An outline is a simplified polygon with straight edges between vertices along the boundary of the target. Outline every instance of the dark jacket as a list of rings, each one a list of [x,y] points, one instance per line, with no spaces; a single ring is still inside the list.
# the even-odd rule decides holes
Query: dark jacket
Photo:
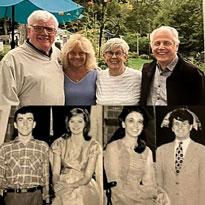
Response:
[[[171,75],[167,79],[166,83],[167,93],[167,104],[170,105],[205,105],[205,80],[204,73],[199,69],[195,66],[189,63],[184,61],[182,57],[178,55],[179,59]],[[142,79],[141,90],[140,105],[147,105],[147,99],[149,95],[156,68],[156,60],[152,61],[154,62],[144,64],[142,71]]]

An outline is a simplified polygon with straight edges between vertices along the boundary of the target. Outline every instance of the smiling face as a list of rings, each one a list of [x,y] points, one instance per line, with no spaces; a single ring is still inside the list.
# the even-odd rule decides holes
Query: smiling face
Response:
[[[190,134],[191,129],[192,131],[192,126],[189,122],[188,120],[181,121],[176,119],[173,119],[172,127],[172,131],[175,133],[176,139],[177,137],[180,141],[181,140],[189,138]]]
[[[28,27],[28,36],[30,43],[31,43],[37,48],[40,50],[41,50],[48,54],[55,40],[56,35],[56,31],[54,32],[47,32],[50,30],[54,30],[56,29],[54,20],[51,19],[47,21],[38,20],[38,21],[31,22],[33,23]],[[40,27],[47,27],[48,29],[49,30],[45,29],[39,30],[41,29],[35,29]]]
[[[83,68],[85,67],[86,59],[86,54],[81,48],[78,44],[67,54],[67,56],[69,64],[72,68],[78,69]]]
[[[122,122],[122,127],[125,128],[125,135],[130,137],[134,138],[138,137],[141,133],[143,129],[143,124],[144,120],[142,114],[138,112],[134,111],[130,113],[129,113],[125,119],[125,122]]]
[[[167,66],[176,56],[177,55],[178,45],[175,43],[173,34],[168,30],[161,30],[159,31],[158,31],[154,34],[153,39],[151,46],[153,54],[157,60],[157,61],[161,66],[163,68]]]
[[[114,72],[124,70],[125,65],[123,64],[126,62],[127,58],[127,56],[120,47],[115,47],[117,48],[113,48],[113,50],[111,50],[105,51],[104,56],[105,61],[108,66],[109,70]]]
[[[32,135],[32,131],[35,127],[36,126],[36,122],[34,121],[34,117],[32,113],[28,113],[22,114],[19,113],[17,116],[16,121],[14,124],[14,126],[17,130],[18,132],[18,136],[30,136]]]
[[[78,114],[75,116],[71,117],[68,123],[69,128],[72,134],[76,135],[80,134],[84,134],[83,133],[85,126],[85,121],[83,115],[84,114]]]

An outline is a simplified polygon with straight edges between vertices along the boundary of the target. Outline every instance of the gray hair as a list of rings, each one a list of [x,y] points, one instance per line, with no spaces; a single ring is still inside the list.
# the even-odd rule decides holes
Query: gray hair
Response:
[[[112,50],[116,48],[119,48],[120,47],[124,53],[128,55],[129,47],[125,40],[124,40],[120,38],[111,38],[113,39],[109,39],[105,44],[102,50],[103,55],[106,51]]]
[[[154,35],[158,32],[164,30],[168,31],[173,35],[174,41],[176,45],[179,45],[180,42],[178,32],[175,28],[168,26],[162,26],[152,31],[152,33],[150,35],[150,43],[152,46]]]
[[[47,11],[43,10],[37,10],[33,12],[32,12],[28,18],[27,21],[28,25],[32,25],[33,22],[42,20],[45,21],[53,20],[55,25],[54,25],[57,30],[59,24],[57,19],[54,15]]]

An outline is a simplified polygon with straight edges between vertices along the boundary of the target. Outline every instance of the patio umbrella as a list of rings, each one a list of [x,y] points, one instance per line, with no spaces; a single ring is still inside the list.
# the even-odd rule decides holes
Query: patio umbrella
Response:
[[[11,18],[12,22],[12,35],[11,48],[15,48],[14,35],[14,21],[20,23],[25,24],[27,21],[28,16],[35,10],[40,10],[38,9],[46,10],[50,12],[55,15],[59,22],[60,23],[70,22],[74,20],[79,18],[79,17],[83,11],[83,7],[70,0],[10,0],[4,1],[6,0],[0,0],[0,18],[4,17],[8,17]]]

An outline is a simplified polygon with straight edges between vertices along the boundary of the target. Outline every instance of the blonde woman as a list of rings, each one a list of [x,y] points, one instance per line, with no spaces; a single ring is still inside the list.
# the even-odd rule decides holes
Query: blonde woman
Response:
[[[87,38],[80,34],[73,34],[68,40],[64,46],[62,50],[62,58],[63,68],[65,76],[64,86],[65,92],[66,105],[91,105],[96,104],[96,92],[97,66],[95,52],[91,42]]]

